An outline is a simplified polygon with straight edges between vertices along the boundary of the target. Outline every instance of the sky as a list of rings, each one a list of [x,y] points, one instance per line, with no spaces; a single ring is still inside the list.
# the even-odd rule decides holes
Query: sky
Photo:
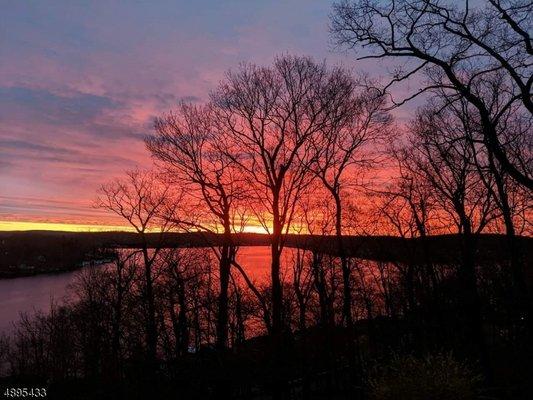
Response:
[[[171,110],[180,101],[204,102],[228,69],[237,67],[241,61],[268,66],[276,55],[287,53],[311,56],[318,60],[326,59],[329,64],[342,64],[356,72],[365,71],[376,77],[387,72],[387,66],[366,62],[356,63],[354,55],[334,48],[327,30],[332,1],[316,0],[276,0],[115,1],[33,1],[3,0],[0,16],[0,230],[29,229],[98,229],[93,225],[104,225],[105,230],[114,227],[119,223],[93,206],[99,185],[134,167],[150,168],[151,162],[142,139],[152,132],[153,118]],[[400,120],[409,113],[409,109],[398,112]]]

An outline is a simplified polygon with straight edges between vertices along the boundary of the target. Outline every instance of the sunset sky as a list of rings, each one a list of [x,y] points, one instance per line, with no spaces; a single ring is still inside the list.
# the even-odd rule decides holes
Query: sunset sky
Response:
[[[136,166],[149,167],[151,162],[142,142],[144,136],[151,132],[154,117],[171,110],[179,100],[204,101],[228,69],[236,67],[241,60],[269,65],[276,54],[291,53],[325,59],[331,64],[341,63],[357,71],[366,71],[376,77],[386,73],[386,68],[374,61],[356,64],[353,55],[333,50],[328,34],[328,19],[332,2],[303,0],[283,1],[220,1],[216,0],[123,2],[117,1],[68,1],[26,2],[2,1],[0,23],[0,230],[25,229],[97,229],[91,225],[104,225],[104,229],[113,229],[119,223],[92,207],[98,185]],[[395,114],[401,123],[410,112],[411,105]]]

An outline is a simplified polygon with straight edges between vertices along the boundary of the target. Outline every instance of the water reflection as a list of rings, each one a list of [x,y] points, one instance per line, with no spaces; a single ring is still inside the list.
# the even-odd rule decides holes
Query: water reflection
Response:
[[[0,332],[10,332],[13,327],[13,322],[17,321],[21,313],[33,313],[38,310],[45,311],[49,309],[51,301],[62,302],[68,295],[68,287],[74,280],[79,271],[64,273],[0,280]],[[270,269],[270,247],[244,247],[239,250],[238,261],[252,278],[260,281],[267,279]],[[288,250],[283,253],[288,254]]]

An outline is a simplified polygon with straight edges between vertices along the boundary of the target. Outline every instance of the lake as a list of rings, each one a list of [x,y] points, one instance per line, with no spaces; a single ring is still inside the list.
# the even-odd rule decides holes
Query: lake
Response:
[[[9,333],[13,328],[13,322],[17,321],[21,313],[32,313],[39,310],[44,311],[49,309],[51,301],[60,302],[68,295],[68,287],[74,280],[79,271],[77,271],[17,278],[0,280],[0,332]],[[239,249],[238,260],[251,277],[258,279],[267,279],[270,269],[270,248],[262,247],[244,247]],[[100,266],[85,268],[100,268]]]
[[[74,279],[78,271],[54,274],[50,274],[0,280],[0,332],[10,331],[13,326],[13,322],[19,319],[20,313],[31,313],[37,310],[45,310],[49,309],[51,300],[58,301],[62,300],[67,294],[67,287]]]

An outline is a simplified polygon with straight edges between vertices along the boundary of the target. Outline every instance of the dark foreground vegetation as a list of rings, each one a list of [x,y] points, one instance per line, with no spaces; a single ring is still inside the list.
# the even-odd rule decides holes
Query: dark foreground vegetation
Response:
[[[67,304],[52,304],[47,313],[23,316],[11,338],[4,337],[0,343],[0,359],[3,387],[24,386],[47,387],[50,397],[64,399],[233,398],[331,398],[424,399],[438,392],[443,399],[506,398],[526,398],[531,389],[529,379],[531,350],[525,309],[518,307],[512,291],[512,277],[504,251],[495,253],[495,248],[505,248],[504,236],[480,236],[476,242],[476,271],[482,311],[485,361],[480,361],[478,343],[467,342],[469,324],[460,295],[461,285],[458,273],[461,267],[460,236],[428,237],[432,250],[445,249],[439,259],[425,258],[416,240],[376,238],[374,246],[385,245],[381,250],[368,253],[373,260],[349,257],[354,324],[350,329],[344,326],[341,270],[338,255],[328,253],[305,237],[287,239],[288,244],[297,239],[313,250],[292,249],[285,268],[283,311],[285,329],[280,336],[272,336],[270,290],[268,282],[253,279],[233,267],[228,297],[228,349],[217,349],[218,272],[216,258],[204,248],[150,248],[155,325],[150,327],[143,249],[115,249],[112,264],[86,269],[78,276],[72,288],[75,300]],[[148,333],[152,327],[156,330],[155,357],[150,356]],[[349,251],[356,251],[353,242],[368,244],[369,238],[345,238]],[[521,237],[519,248],[527,255],[533,239]],[[247,245],[267,238],[249,234],[251,241],[240,239]],[[530,255],[523,259],[531,266]]]

